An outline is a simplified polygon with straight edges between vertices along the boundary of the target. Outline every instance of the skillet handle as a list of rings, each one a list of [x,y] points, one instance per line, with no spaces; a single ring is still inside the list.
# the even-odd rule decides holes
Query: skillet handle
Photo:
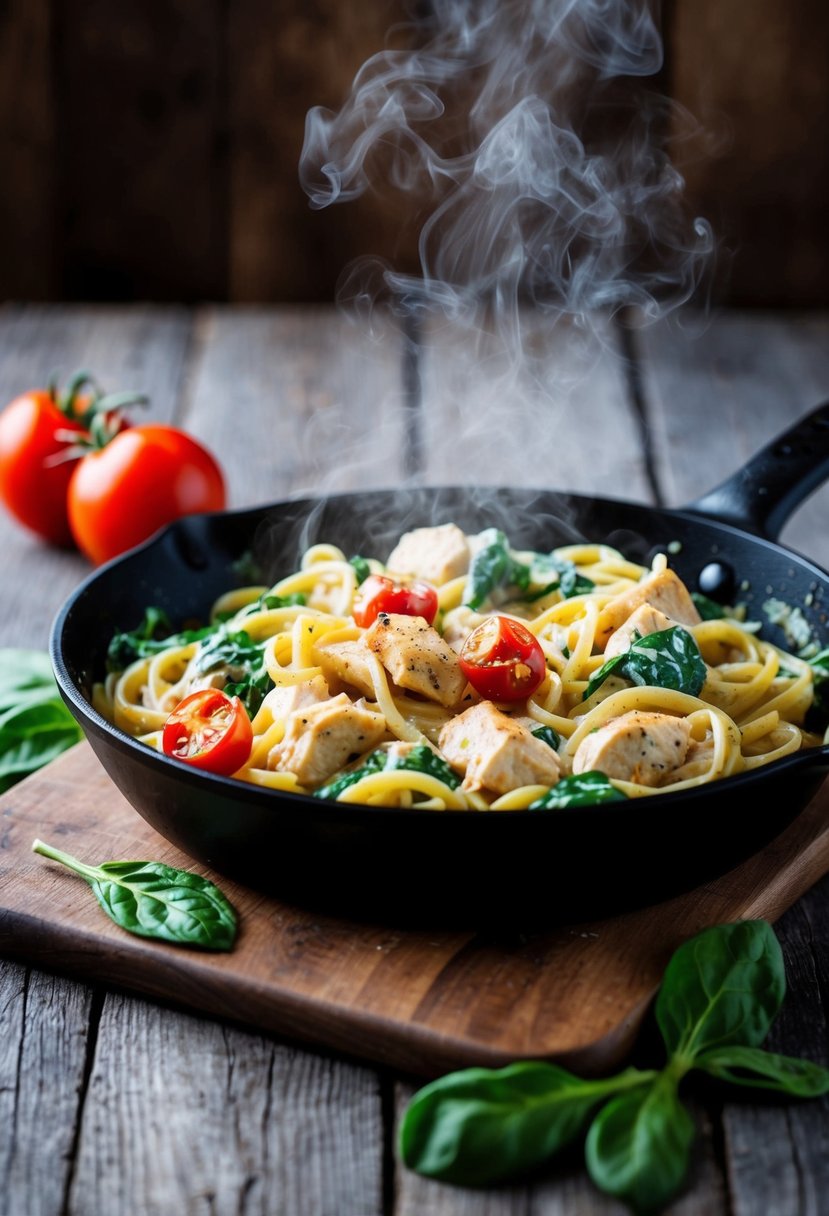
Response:
[[[829,402],[825,402],[781,433],[749,460],[747,464],[709,492],[688,504],[685,509],[696,514],[734,525],[740,529],[771,540],[777,539],[785,523],[799,505],[829,477]]]

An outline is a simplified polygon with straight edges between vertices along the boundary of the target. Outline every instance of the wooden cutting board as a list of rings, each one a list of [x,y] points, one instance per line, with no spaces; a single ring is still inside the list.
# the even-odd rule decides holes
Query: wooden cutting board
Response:
[[[0,797],[0,953],[80,978],[98,981],[307,1043],[330,1048],[426,1077],[469,1065],[499,1066],[517,1058],[553,1058],[584,1074],[615,1067],[630,1048],[671,953],[685,939],[710,924],[760,916],[773,921],[829,869],[829,781],[786,832],[745,863],[715,881],[665,903],[606,920],[499,938],[470,931],[421,931],[328,918],[259,894],[212,873],[240,914],[240,935],[231,954],[210,954],[136,938],[109,922],[83,879],[30,851],[37,836],[91,863],[115,859],[151,859],[207,873],[151,829],[115,788],[85,741]]]

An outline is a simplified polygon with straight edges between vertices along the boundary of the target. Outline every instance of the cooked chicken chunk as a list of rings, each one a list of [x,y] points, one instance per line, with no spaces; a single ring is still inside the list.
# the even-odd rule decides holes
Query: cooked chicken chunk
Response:
[[[370,697],[374,698],[374,688],[371,671],[367,659],[368,651],[362,639],[318,645],[315,650],[315,656],[327,679],[333,684],[337,682],[351,686]]]
[[[622,625],[611,634],[604,651],[605,660],[629,650],[635,634],[643,637],[653,633],[668,629],[677,623],[647,602],[639,606]]]
[[[582,740],[573,756],[573,772],[577,774],[592,771],[601,771],[609,777],[651,787],[663,785],[671,774],[684,763],[689,746],[690,726],[686,719],[657,712],[631,711],[605,723]]]
[[[437,632],[422,617],[380,613],[363,637],[364,644],[376,654],[397,686],[415,692],[448,708],[459,703],[467,681],[459,668],[458,657]]]
[[[467,790],[488,789],[500,795],[526,784],[555,785],[561,773],[561,762],[556,752],[545,742],[534,737],[528,728],[504,714],[488,701],[483,701],[448,721],[440,732],[439,747],[452,767],[464,776],[463,788]]]
[[[263,700],[263,707],[267,706],[275,719],[285,719],[295,711],[323,701],[330,698],[330,692],[327,684],[322,675],[316,675],[311,680],[298,683],[277,686],[269,691]]]
[[[470,560],[470,550],[466,535],[456,524],[449,523],[439,526],[418,528],[404,534],[386,562],[387,569],[395,574],[412,576],[424,579],[434,585],[439,586],[467,572]]]
[[[373,748],[386,735],[387,725],[383,715],[371,710],[362,702],[353,703],[346,693],[296,710],[287,717],[284,740],[271,749],[268,758],[268,768],[293,772],[301,784],[308,787],[319,785],[345,766],[349,761]]]
[[[672,570],[666,569],[658,573],[652,573],[634,587],[611,600],[600,612],[597,623],[596,640],[599,649],[603,650],[612,633],[618,629],[642,603],[646,603],[662,612],[676,624],[691,625],[699,623],[701,618],[685,585]]]

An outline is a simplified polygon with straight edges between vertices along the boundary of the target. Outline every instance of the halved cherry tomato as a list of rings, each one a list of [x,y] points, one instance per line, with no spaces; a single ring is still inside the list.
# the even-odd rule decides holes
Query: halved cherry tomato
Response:
[[[203,689],[188,695],[175,708],[163,728],[162,749],[166,755],[182,760],[198,768],[222,775],[231,775],[245,763],[251,752],[253,737],[252,725],[244,706],[238,697],[229,697],[219,689]]]
[[[528,697],[541,685],[547,671],[544,653],[537,639],[524,625],[512,618],[498,615],[488,616],[467,638],[459,655],[459,664],[465,676],[480,695],[495,702],[512,702]]]
[[[411,583],[400,583],[387,576],[372,574],[365,579],[356,592],[353,605],[352,614],[357,625],[364,628],[371,624],[380,612],[423,617],[430,626],[436,617],[438,606],[438,596],[434,586],[423,581],[415,581]]]
[[[101,563],[143,542],[164,525],[190,513],[225,509],[226,500],[224,477],[216,460],[208,450],[182,430],[165,424],[131,426],[82,458],[72,474],[67,493],[69,523],[77,545],[93,563]]]

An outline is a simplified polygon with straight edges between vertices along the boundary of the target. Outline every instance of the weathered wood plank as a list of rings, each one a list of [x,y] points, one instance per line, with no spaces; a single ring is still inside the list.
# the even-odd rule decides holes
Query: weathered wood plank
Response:
[[[8,306],[0,310],[0,402],[4,404],[29,388],[46,385],[53,373],[61,385],[80,367],[95,373],[105,391],[134,389],[150,395],[148,407],[134,411],[135,420],[171,421],[175,416],[187,362],[191,316],[182,308],[57,308],[53,306]],[[6,569],[16,571],[16,578],[4,580],[0,621],[0,645],[46,648],[51,621],[64,599],[91,567],[78,553],[49,548],[4,511],[0,511],[0,540]]]
[[[374,1216],[382,1212],[382,1120],[378,1078],[371,1071],[319,1056],[289,1050],[264,1038],[112,994],[105,1001],[84,1115],[69,1207],[73,1214],[137,1211],[144,1216],[167,1216],[168,1212],[209,1213],[214,1216]]]
[[[667,506],[678,506],[699,496],[735,471],[788,424],[829,398],[829,317],[825,314],[793,315],[716,312],[708,320],[688,315],[681,324],[667,323],[639,332],[638,339],[643,361],[643,376],[656,458]],[[829,486],[825,486],[800,507],[782,532],[782,542],[809,556],[825,568],[829,567]],[[724,434],[730,436],[727,444],[715,438]]]
[[[754,1089],[727,1103],[723,1116],[734,1216],[764,1216],[769,1212],[797,1212],[799,1216],[822,1216],[829,1191],[829,1097],[801,1102],[787,1099],[777,1100]],[[826,977],[829,972],[829,881],[825,880],[783,916],[775,928],[784,950],[788,985],[787,997],[765,1045],[779,1053],[805,1057],[825,1066],[829,1063],[829,1006],[827,1002]]]
[[[229,299],[242,302],[293,301],[333,302],[338,276],[350,260],[363,253],[387,258],[407,268],[415,263],[416,231],[401,228],[397,209],[379,197],[377,189],[350,204],[314,212],[299,181],[298,169],[308,109],[316,105],[338,110],[349,93],[355,73],[370,56],[385,49],[389,29],[406,18],[407,6],[399,0],[379,0],[346,7],[336,0],[317,0],[312,7],[301,0],[285,0],[277,7],[258,0],[236,0],[228,9],[229,237]]]
[[[513,338],[506,342],[479,331],[435,323],[423,332],[421,430],[422,476],[425,481],[483,485],[514,483],[625,499],[650,500],[638,420],[627,390],[624,362],[612,324],[597,317],[586,330],[564,322],[554,327],[525,313]]]
[[[86,300],[192,300],[222,298],[226,289],[225,168],[223,149],[223,7],[218,0],[149,5],[129,0],[114,7],[105,0],[69,0],[59,6],[57,103],[60,127],[63,264],[62,297]]]
[[[234,506],[254,505],[305,492],[315,495],[397,483],[402,465],[402,423],[401,337],[394,324],[379,319],[375,338],[329,308],[248,309],[202,311],[198,319],[196,351],[183,422],[220,456],[228,474],[230,502]]]
[[[0,1177],[0,1215],[9,1216],[55,1216],[63,1210],[72,1167],[90,1040],[90,1019],[93,999],[91,989],[0,960]]]
[[[829,185],[829,152],[825,135],[829,109],[829,93],[826,88],[826,51],[829,34],[829,11],[823,0],[803,0],[794,6],[786,0],[765,0],[749,7],[738,0],[672,0],[665,7],[669,95],[690,113],[701,128],[688,147],[688,118],[678,109],[675,120],[676,151],[686,178],[689,205],[712,222],[721,247],[720,297],[737,306],[825,306],[829,250],[825,237],[824,203]]]
[[[57,293],[56,240],[55,223],[57,214],[58,178],[56,163],[56,128],[50,57],[53,23],[51,0],[12,0],[0,8],[0,176],[4,184],[0,196],[0,298],[39,300],[54,298]]]

